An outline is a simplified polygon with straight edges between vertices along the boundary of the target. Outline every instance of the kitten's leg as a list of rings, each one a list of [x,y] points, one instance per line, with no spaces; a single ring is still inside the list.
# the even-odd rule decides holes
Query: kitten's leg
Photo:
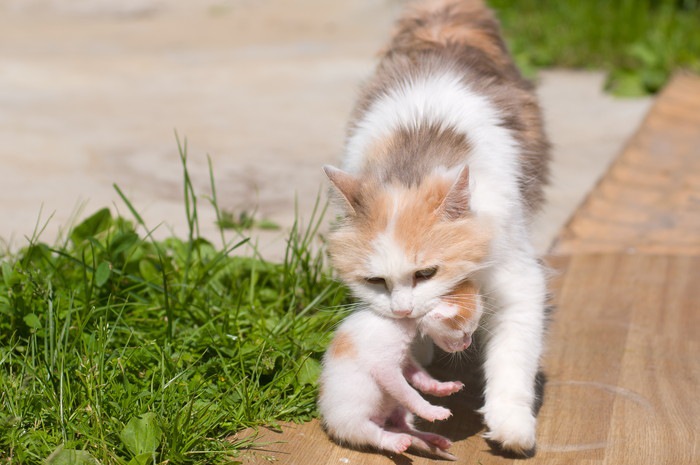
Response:
[[[415,414],[429,421],[443,420],[448,418],[451,414],[450,410],[443,407],[433,405],[421,397],[419,393],[410,386],[399,369],[393,369],[391,370],[373,370],[372,375],[382,389],[399,403]]]
[[[447,438],[438,434],[420,431],[415,428],[412,421],[412,415],[403,407],[399,406],[394,411],[387,421],[387,429],[391,431],[400,432],[409,434],[419,441],[413,441],[412,445],[420,450],[428,452],[437,453],[436,448],[445,451],[452,446],[452,442]],[[451,453],[449,458],[454,459]]]
[[[542,269],[534,257],[523,254],[520,259],[514,258],[493,267],[488,284],[497,308],[486,322],[487,341],[484,364],[485,384],[485,403],[480,411],[489,430],[486,437],[500,444],[506,449],[521,453],[528,453],[534,449],[536,420],[533,411],[535,400],[535,382],[543,341],[545,282]]]
[[[353,431],[344,431],[342,435],[337,435],[336,438],[342,442],[346,442],[355,446],[371,446],[381,450],[400,454],[406,451],[412,445],[412,437],[408,434],[401,432],[389,431],[384,429],[372,420],[366,420],[351,430]]]
[[[416,388],[424,393],[440,397],[448,396],[461,390],[465,386],[460,382],[442,382],[435,379],[414,360],[410,359],[403,371],[405,378]]]

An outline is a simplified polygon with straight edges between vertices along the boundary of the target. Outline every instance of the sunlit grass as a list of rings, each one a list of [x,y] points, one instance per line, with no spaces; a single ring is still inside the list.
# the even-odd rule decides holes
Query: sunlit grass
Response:
[[[18,253],[0,259],[0,463],[75,463],[79,464],[230,463],[240,449],[251,442],[231,439],[245,427],[265,425],[273,427],[282,421],[306,421],[315,415],[315,385],[321,356],[340,315],[327,310],[345,302],[345,292],[329,275],[322,251],[311,245],[324,212],[318,204],[309,226],[296,225],[289,234],[285,259],[280,263],[268,262],[256,255],[238,253],[250,246],[245,238],[228,242],[221,230],[222,246],[216,246],[199,236],[197,214],[202,202],[195,196],[187,169],[186,146],[181,146],[185,214],[189,227],[188,237],[156,241],[132,203],[117,189],[132,216],[127,219],[102,208],[72,229],[65,244],[50,247],[35,237]],[[221,215],[212,180],[211,206]]]
[[[520,66],[531,74],[536,68],[553,66],[588,69],[603,69],[608,72],[606,88],[618,95],[641,95],[658,91],[675,70],[685,69],[700,73],[700,0],[489,0],[489,4],[498,11],[508,43]]]

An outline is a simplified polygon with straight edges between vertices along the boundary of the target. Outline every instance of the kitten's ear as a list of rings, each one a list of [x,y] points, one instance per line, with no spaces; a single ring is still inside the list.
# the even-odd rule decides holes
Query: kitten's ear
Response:
[[[470,211],[469,175],[469,168],[465,165],[460,171],[456,180],[445,197],[438,210],[446,219],[453,220],[460,218]]]
[[[345,201],[348,213],[355,215],[360,186],[359,182],[355,177],[348,173],[339,169],[329,165],[325,165],[323,169],[336,190]]]

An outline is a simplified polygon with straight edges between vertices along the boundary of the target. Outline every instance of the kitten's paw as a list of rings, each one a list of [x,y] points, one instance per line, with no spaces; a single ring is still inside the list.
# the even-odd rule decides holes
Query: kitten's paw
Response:
[[[424,391],[425,393],[440,397],[448,396],[455,393],[460,391],[464,387],[463,383],[459,382],[437,382],[430,386],[429,390]]]
[[[412,442],[412,437],[407,434],[389,433],[385,433],[381,440],[381,449],[394,453],[401,454],[407,450],[411,446]]]
[[[443,407],[430,405],[430,408],[423,409],[419,412],[414,412],[419,416],[424,419],[431,422],[439,420],[445,420],[451,416],[451,411],[448,409]]]
[[[453,444],[449,439],[443,436],[437,434],[431,433],[425,433],[421,432],[419,436],[422,439],[426,442],[434,446],[443,450],[449,449]]]
[[[489,431],[483,435],[484,437],[499,444],[499,446],[505,450],[521,455],[527,455],[531,454],[535,447],[535,442],[536,420],[532,413],[530,408],[526,407],[507,405],[502,405],[497,408],[484,408],[480,411],[484,415],[484,419]]]
[[[464,387],[463,383],[455,381],[456,382],[442,382],[432,379],[421,379],[416,377],[413,381],[413,385],[423,393],[432,395],[438,397],[446,397],[459,391]]]

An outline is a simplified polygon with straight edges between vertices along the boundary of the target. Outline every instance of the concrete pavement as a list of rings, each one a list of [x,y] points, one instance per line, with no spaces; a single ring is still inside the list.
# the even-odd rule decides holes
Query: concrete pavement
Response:
[[[139,0],[123,1],[16,0],[0,3],[0,186],[2,194],[0,236],[13,250],[23,245],[40,218],[52,217],[41,238],[51,244],[81,206],[83,216],[106,205],[129,215],[111,184],[119,184],[151,227],[161,224],[157,235],[186,234],[181,171],[174,131],[188,140],[190,172],[200,200],[200,219],[203,235],[217,239],[213,211],[203,198],[210,192],[206,154],[212,158],[220,203],[226,211],[254,210],[286,228],[293,223],[295,198],[303,219],[307,218],[319,191],[326,192],[321,165],[338,161],[343,141],[345,124],[360,82],[371,72],[377,51],[383,46],[401,2],[397,0],[224,0],[203,2]],[[602,93],[602,74],[588,72],[548,71],[541,74],[539,92],[554,150],[553,180],[548,207],[535,226],[537,247],[542,251],[643,118],[652,100],[617,100]],[[255,234],[265,255],[276,259],[284,245],[284,232]]]

